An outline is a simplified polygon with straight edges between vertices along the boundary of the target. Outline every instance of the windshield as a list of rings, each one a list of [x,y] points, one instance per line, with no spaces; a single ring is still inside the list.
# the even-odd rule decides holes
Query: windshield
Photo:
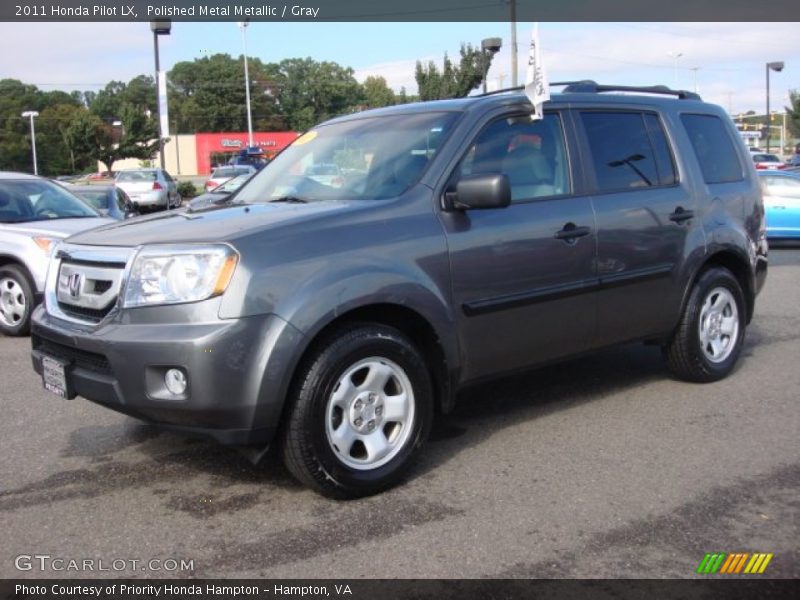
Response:
[[[98,213],[80,199],[57,184],[44,180],[1,180],[0,185],[0,222],[8,223],[65,218],[98,217]]]
[[[108,209],[108,190],[101,188],[100,189],[90,190],[80,190],[74,191],[78,196],[95,209]]]
[[[778,156],[770,154],[757,154],[752,156],[755,162],[781,162]]]
[[[234,201],[248,203],[265,202],[290,198],[303,201],[351,199],[382,199],[400,195],[418,181],[427,165],[451,130],[459,114],[452,112],[428,113],[370,117],[326,125],[310,131],[298,138],[259,173],[237,195]]]
[[[151,182],[157,180],[157,171],[125,171],[119,173],[117,177],[117,182]]]

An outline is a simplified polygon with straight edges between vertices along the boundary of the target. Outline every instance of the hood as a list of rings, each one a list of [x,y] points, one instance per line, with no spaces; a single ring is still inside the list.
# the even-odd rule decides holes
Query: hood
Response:
[[[75,218],[44,220],[19,223],[12,223],[2,224],[4,228],[17,233],[33,236],[45,236],[60,239],[68,237],[74,234],[108,224],[115,223],[113,219],[100,217],[96,218]]]
[[[206,208],[195,212],[183,210],[164,211],[156,214],[121,221],[87,232],[81,233],[69,239],[70,243],[85,245],[112,246],[136,246],[141,244],[164,243],[213,242],[230,241],[255,230],[270,228],[322,214],[344,211],[351,207],[366,206],[370,202],[320,201],[303,204],[283,203],[236,205]]]

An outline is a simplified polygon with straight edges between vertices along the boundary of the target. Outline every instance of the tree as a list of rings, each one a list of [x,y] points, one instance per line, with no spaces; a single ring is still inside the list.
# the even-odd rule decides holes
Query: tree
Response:
[[[392,105],[396,103],[395,93],[388,87],[385,77],[377,76],[368,76],[363,84],[366,105],[370,108],[374,108]]]
[[[421,100],[430,100],[465,97],[481,84],[493,58],[490,53],[484,53],[480,48],[474,47],[470,44],[461,44],[459,66],[455,66],[445,53],[441,72],[433,61],[429,61],[427,65],[423,65],[419,60],[416,64],[415,75]]]
[[[307,130],[319,122],[335,116],[357,110],[364,100],[363,89],[355,79],[353,70],[328,61],[318,62],[310,58],[294,58],[281,61],[278,66],[279,87],[278,102],[287,124],[289,128],[298,131]]]
[[[94,157],[105,165],[108,171],[112,171],[114,162],[124,158],[152,159],[159,147],[158,136],[154,120],[143,113],[138,106],[124,102],[120,108],[122,126],[118,137],[114,127],[101,121],[96,122]]]
[[[243,57],[236,59],[227,54],[217,54],[209,57],[176,63],[168,75],[168,92],[171,118],[177,132],[192,133],[203,131],[243,131],[247,129],[246,95]],[[250,81],[251,109],[254,130],[271,131],[284,129],[285,125],[276,105],[278,71],[276,65],[266,65],[257,58],[249,57],[248,62]]]
[[[800,137],[800,90],[791,90],[789,96],[791,107],[786,107],[787,117],[787,126],[792,136],[796,137]]]

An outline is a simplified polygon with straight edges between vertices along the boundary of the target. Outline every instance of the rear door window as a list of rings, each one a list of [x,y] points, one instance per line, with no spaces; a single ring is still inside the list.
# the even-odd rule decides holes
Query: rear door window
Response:
[[[581,111],[581,119],[591,153],[597,188],[599,192],[614,192],[673,184],[678,180],[668,141],[656,114],[636,111]]]
[[[705,182],[709,184],[734,182],[743,180],[743,169],[738,157],[737,152],[727,128],[720,118],[713,115],[683,114],[681,119],[689,137],[703,174]]]

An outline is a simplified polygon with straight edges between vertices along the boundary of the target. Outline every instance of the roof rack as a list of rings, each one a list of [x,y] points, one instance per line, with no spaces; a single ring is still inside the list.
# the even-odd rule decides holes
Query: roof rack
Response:
[[[701,100],[699,94],[685,90],[674,90],[665,85],[647,86],[630,86],[599,84],[592,80],[578,80],[574,81],[554,82],[550,83],[550,87],[564,87],[563,93],[597,93],[618,91],[665,95],[673,95],[680,99],[695,100]],[[516,91],[520,91],[524,90],[525,86],[516,86],[492,91],[477,95],[480,97],[489,96]]]

